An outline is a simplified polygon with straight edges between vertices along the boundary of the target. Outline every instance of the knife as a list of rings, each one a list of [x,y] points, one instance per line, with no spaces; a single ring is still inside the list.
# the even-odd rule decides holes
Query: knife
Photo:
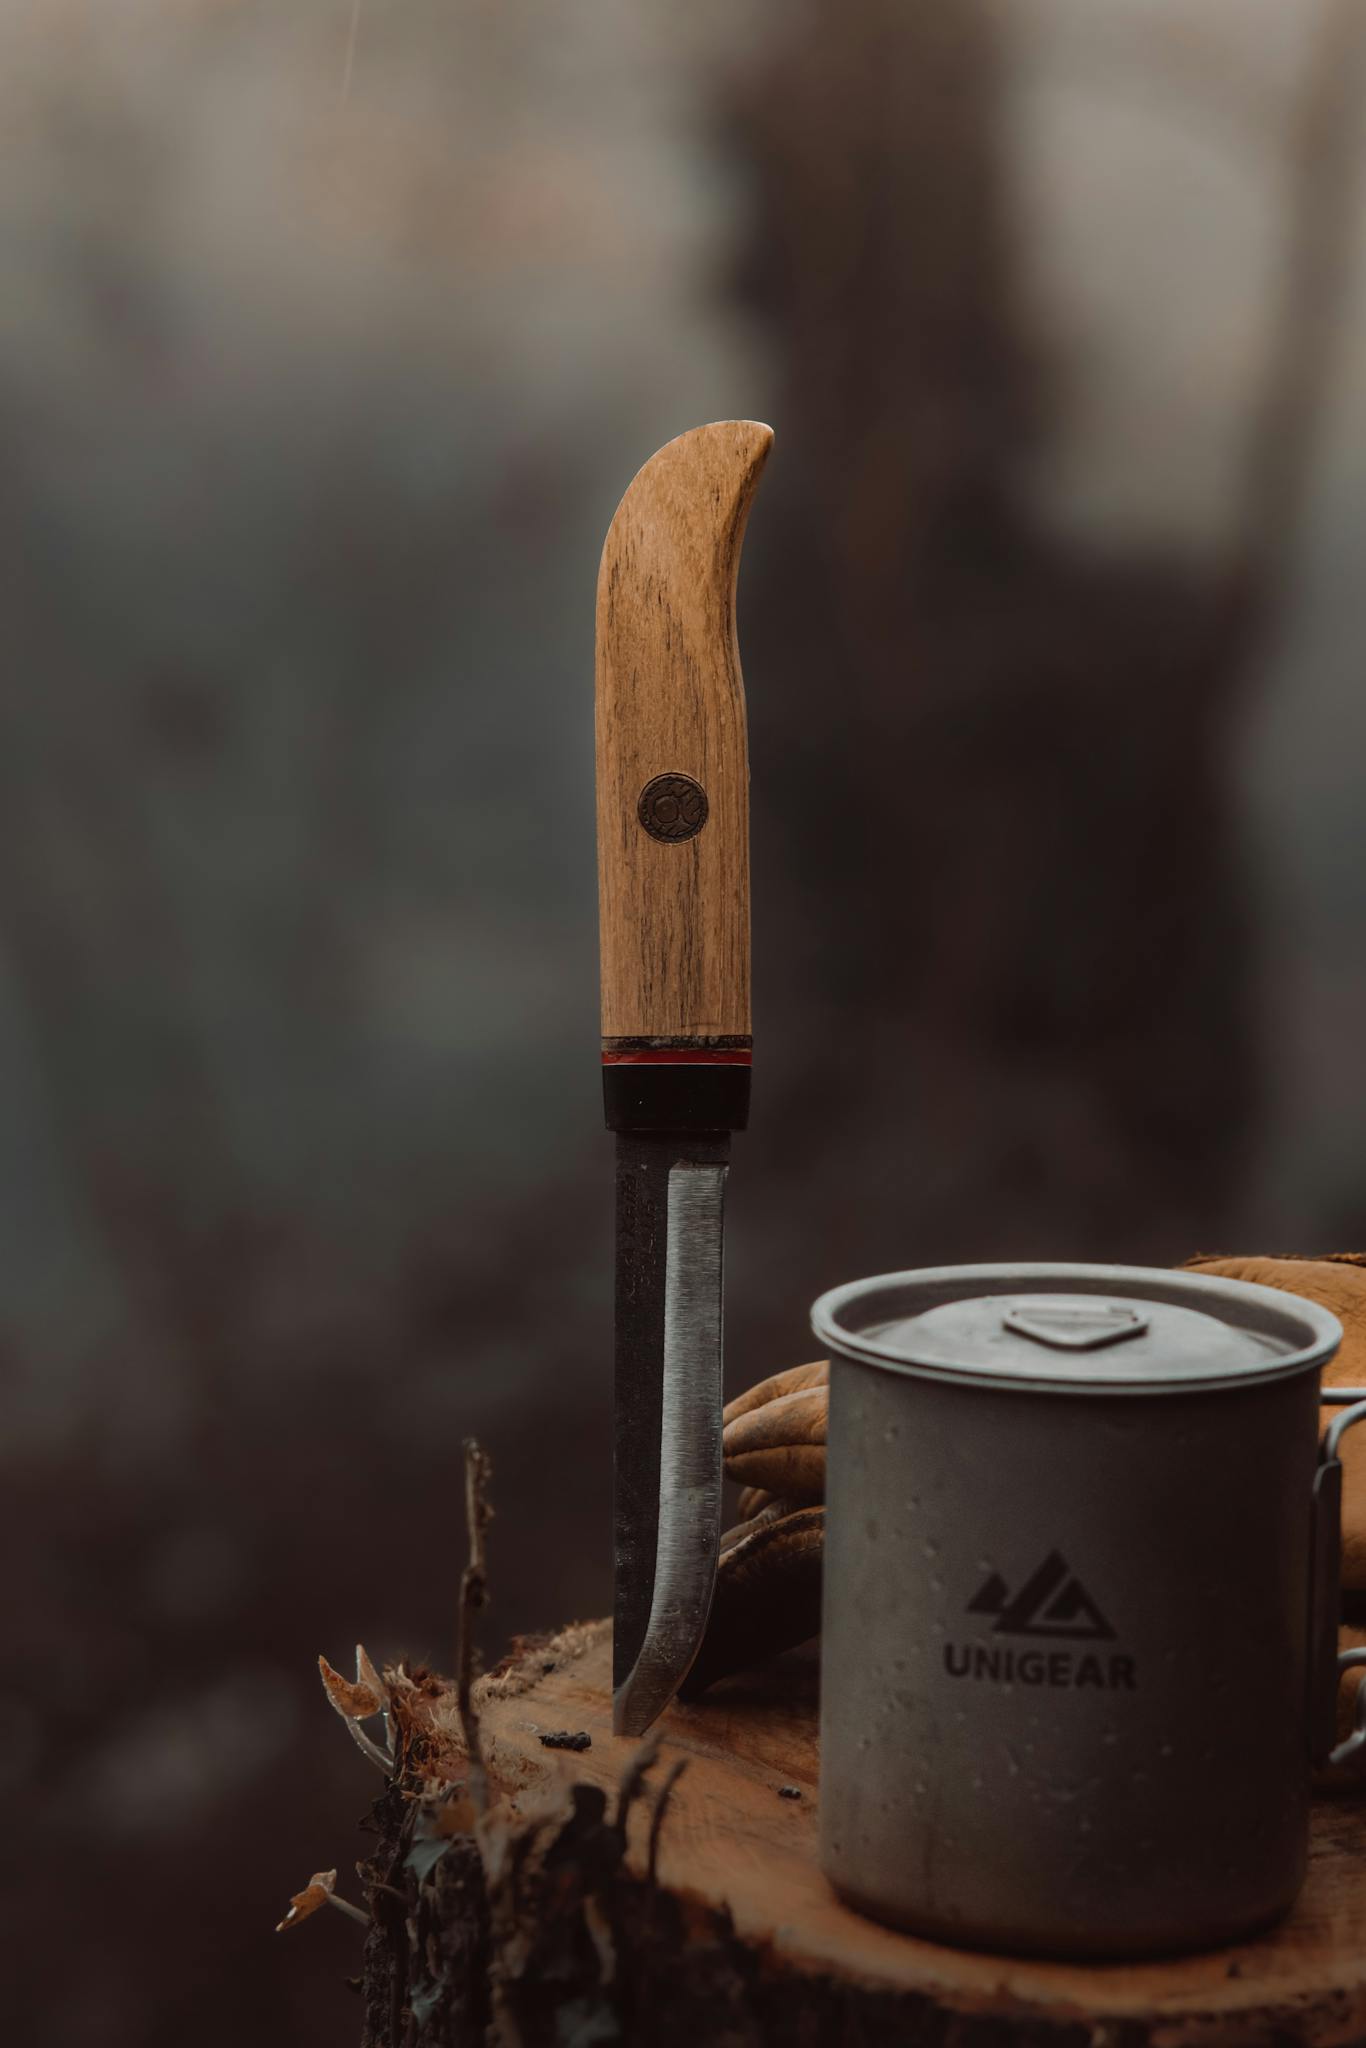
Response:
[[[597,592],[596,741],[603,1073],[606,1122],[616,1135],[614,1730],[640,1735],[673,1699],[699,1649],[710,1610],[720,1537],[722,1369],[723,1209],[731,1133],[747,1123],[751,1062],[747,734],[734,614],[739,556],[749,507],[773,437],[767,425],[736,420],[701,427],[667,444],[638,472],[616,511],[604,547]]]

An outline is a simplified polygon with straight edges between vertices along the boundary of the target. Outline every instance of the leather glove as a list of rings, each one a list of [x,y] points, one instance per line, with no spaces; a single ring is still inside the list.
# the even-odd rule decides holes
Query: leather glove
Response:
[[[821,1552],[823,1540],[829,1362],[820,1361],[779,1372],[737,1397],[724,1409],[724,1456],[727,1476],[740,1484],[739,1523],[722,1540],[718,1580],[706,1638],[683,1692],[690,1699],[720,1679],[819,1633]],[[1323,1375],[1326,1386],[1366,1386],[1366,1254],[1342,1254],[1316,1259],[1261,1257],[1191,1259],[1188,1269],[1280,1287],[1318,1301],[1337,1315],[1345,1330],[1342,1347]],[[1366,1597],[1366,1431],[1365,1427],[1343,1439],[1343,1583],[1345,1591]]]
[[[1323,1373],[1325,1387],[1366,1387],[1366,1254],[1352,1253],[1309,1259],[1282,1257],[1195,1258],[1187,1262],[1188,1269],[1278,1287],[1316,1301],[1334,1313],[1343,1325],[1343,1344]],[[1343,1523],[1342,1582],[1345,1593],[1366,1596],[1366,1442],[1362,1442],[1366,1424],[1344,1436],[1340,1454],[1343,1467]],[[1334,1411],[1324,1410],[1325,1424]]]

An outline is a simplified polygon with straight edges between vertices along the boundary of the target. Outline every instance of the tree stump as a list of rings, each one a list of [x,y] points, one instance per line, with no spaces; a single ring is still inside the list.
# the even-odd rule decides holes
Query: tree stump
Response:
[[[523,1642],[475,1688],[482,1766],[466,1754],[454,1686],[430,1676],[389,1673],[399,1774],[376,1808],[382,1846],[365,1870],[374,1918],[365,1948],[366,2048],[462,2048],[473,2042],[578,2048],[611,2042],[740,2048],[767,2043],[1005,2048],[1005,2044],[1119,2048],[1204,2048],[1299,2043],[1328,2048],[1366,2042],[1366,1804],[1351,1795],[1316,1800],[1309,1880],[1292,1914],[1274,1930],[1238,1947],[1162,1963],[1083,1966],[954,1951],[885,1929],[839,1905],[817,1869],[816,1659],[800,1653],[758,1669],[663,1717],[657,1745],[613,1737],[610,1726],[610,1628],[604,1621]]]

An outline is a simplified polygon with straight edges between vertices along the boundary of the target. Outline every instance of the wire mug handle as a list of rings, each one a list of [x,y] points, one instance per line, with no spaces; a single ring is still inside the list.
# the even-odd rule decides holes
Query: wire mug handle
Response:
[[[1366,1682],[1357,1689],[1354,1732],[1336,1744],[1338,1686],[1345,1670],[1366,1665],[1366,1648],[1338,1651],[1338,1634],[1341,1598],[1341,1528],[1342,1468],[1338,1447],[1347,1431],[1366,1419],[1366,1388],[1321,1388],[1320,1403],[1340,1408],[1323,1434],[1314,1485],[1314,1515],[1309,1697],[1311,1755],[1315,1769],[1339,1766],[1366,1748]]]

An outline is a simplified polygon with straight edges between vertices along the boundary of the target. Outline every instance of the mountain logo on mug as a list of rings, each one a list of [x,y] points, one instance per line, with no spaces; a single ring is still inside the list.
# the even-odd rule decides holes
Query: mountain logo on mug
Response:
[[[992,1572],[969,1604],[967,1613],[995,1616],[993,1633],[1078,1640],[1114,1640],[1115,1632],[1098,1605],[1059,1551],[1051,1551],[1013,1597],[999,1573]]]

